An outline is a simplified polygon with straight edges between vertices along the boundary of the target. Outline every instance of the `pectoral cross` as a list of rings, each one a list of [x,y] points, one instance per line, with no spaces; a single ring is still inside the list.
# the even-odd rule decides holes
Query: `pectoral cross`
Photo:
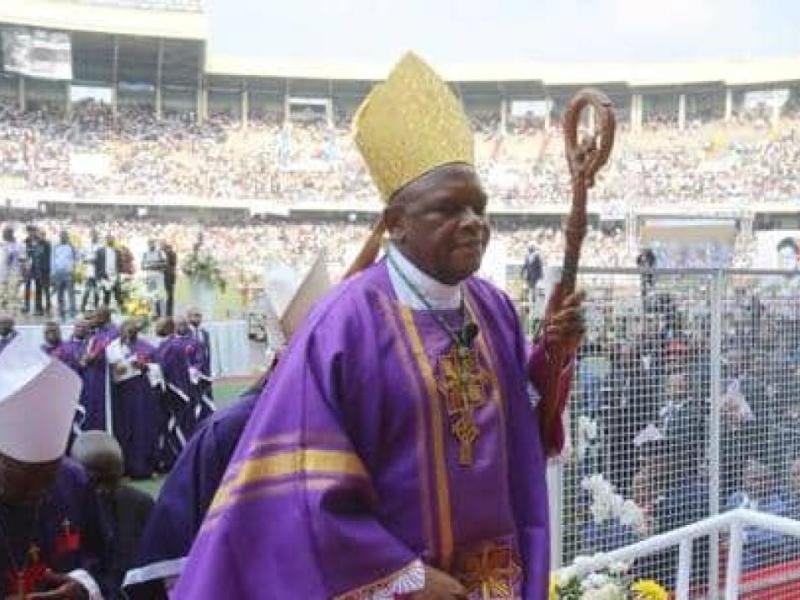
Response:
[[[473,463],[473,447],[480,434],[480,430],[475,420],[475,410],[485,404],[488,394],[484,387],[490,379],[489,374],[480,366],[476,352],[472,349],[455,343],[452,348],[439,359],[440,375],[440,390],[446,402],[452,433],[460,445],[459,454],[459,464],[467,466]]]

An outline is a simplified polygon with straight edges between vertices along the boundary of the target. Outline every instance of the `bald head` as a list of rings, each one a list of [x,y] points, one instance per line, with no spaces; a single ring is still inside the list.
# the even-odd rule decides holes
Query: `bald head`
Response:
[[[74,441],[71,452],[72,458],[82,464],[98,487],[105,489],[114,489],[124,473],[124,461],[121,447],[114,437],[102,431],[88,431],[80,434]]]
[[[75,339],[81,340],[85,339],[88,335],[90,328],[90,320],[86,317],[82,317],[74,322],[73,327],[73,332],[72,334]]]
[[[188,320],[184,317],[177,317],[175,320],[175,330],[178,335],[187,335],[189,332],[189,325]]]
[[[197,307],[192,307],[187,311],[186,316],[187,321],[194,327],[199,327],[202,322],[202,313]]]
[[[93,321],[95,326],[102,326],[108,323],[111,318],[111,314],[110,310],[106,307],[99,307],[94,313],[93,317]]]
[[[50,346],[55,346],[61,343],[62,339],[61,329],[58,323],[54,321],[49,321],[45,324],[44,331],[44,338],[46,343]]]
[[[175,331],[175,320],[171,317],[166,317],[158,320],[155,325],[155,332],[157,336],[162,337],[166,337],[172,335]]]

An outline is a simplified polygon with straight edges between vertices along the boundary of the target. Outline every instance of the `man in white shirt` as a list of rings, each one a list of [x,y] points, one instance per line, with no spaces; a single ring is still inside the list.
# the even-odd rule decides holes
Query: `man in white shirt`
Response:
[[[151,239],[148,243],[148,250],[143,254],[142,261],[142,269],[145,273],[145,281],[146,289],[153,299],[152,302],[156,317],[162,317],[162,304],[165,294],[165,281],[164,276],[167,266],[166,255],[158,246],[155,240]]]
[[[0,309],[11,314],[15,314],[19,307],[18,291],[21,272],[22,247],[16,242],[13,228],[8,226],[3,229],[0,245]]]
[[[114,245],[114,239],[112,235],[108,235],[104,246],[97,250],[95,262],[95,271],[98,284],[103,293],[103,305],[109,308],[112,291],[118,307],[122,308],[119,266],[119,254]]]
[[[85,269],[85,277],[84,290],[81,305],[81,312],[85,312],[90,293],[92,295],[93,301],[92,308],[95,309],[99,306],[99,296],[95,264],[98,251],[101,247],[98,234],[96,230],[92,230],[90,243],[85,247],[82,253],[82,259]]]

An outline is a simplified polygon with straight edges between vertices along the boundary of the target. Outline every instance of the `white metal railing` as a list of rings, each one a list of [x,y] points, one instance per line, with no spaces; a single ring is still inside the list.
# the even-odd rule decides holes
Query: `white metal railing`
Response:
[[[651,537],[630,545],[611,551],[583,558],[572,565],[558,570],[560,580],[567,580],[573,577],[580,577],[609,567],[612,563],[632,561],[673,547],[677,545],[679,549],[676,595],[677,600],[688,600],[692,570],[692,548],[694,540],[708,535],[717,534],[729,530],[729,541],[724,600],[734,600],[738,597],[741,572],[741,561],[743,537],[743,528],[749,526],[761,528],[800,539],[800,521],[747,509],[740,508],[725,513],[716,515],[680,528]]]

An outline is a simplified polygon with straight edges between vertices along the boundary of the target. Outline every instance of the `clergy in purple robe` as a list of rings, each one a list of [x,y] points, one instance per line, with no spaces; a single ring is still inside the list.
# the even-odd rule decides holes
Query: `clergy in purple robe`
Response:
[[[81,467],[63,456],[81,385],[79,377],[59,361],[47,356],[23,339],[11,342],[0,358],[0,500],[0,598],[28,598],[31,593],[49,591],[48,598],[85,598],[96,600],[102,598],[96,575],[103,566],[103,544],[99,534],[96,504],[87,475]]]
[[[186,366],[185,390],[191,402],[192,410],[189,421],[189,414],[184,424],[185,431],[190,437],[199,424],[215,411],[213,400],[208,391],[211,381],[203,373],[205,354],[202,340],[198,340],[193,334],[188,319],[179,317],[175,320],[176,330],[176,345],[182,348]]]
[[[45,324],[43,333],[44,337],[44,343],[41,347],[41,350],[50,356],[62,361],[78,373],[80,356],[76,354],[74,345],[62,340],[62,336],[61,329],[58,323],[54,321],[50,321]]]
[[[189,368],[190,362],[189,355],[193,352],[194,342],[187,335],[179,335],[173,331],[160,344],[156,355],[162,371],[165,385],[164,404],[166,416],[162,429],[163,443],[163,459],[168,467],[174,461],[196,429],[197,422],[195,417],[200,400],[197,395],[198,389],[191,384]]]
[[[85,353],[88,341],[89,327],[88,323],[84,318],[79,318],[74,322],[72,334],[69,339],[61,344],[58,357],[75,371],[81,375],[83,370],[80,364],[81,359]]]
[[[155,332],[160,340],[154,356],[161,370],[163,388],[161,396],[162,418],[157,445],[157,469],[161,472],[169,472],[183,449],[187,441],[181,426],[182,415],[188,404],[181,395],[170,389],[170,381],[174,380],[174,373],[175,352],[173,351],[175,326],[173,317],[166,317],[159,320],[155,326]]]
[[[135,565],[126,575],[124,588],[130,600],[151,600],[166,599],[169,582],[178,576],[235,448],[263,387],[263,379],[250,388],[232,405],[217,413],[202,424],[186,446],[160,491],[158,500],[151,514],[140,541],[138,557]]]
[[[541,387],[551,348],[574,354],[584,329],[577,294],[552,307],[545,338],[529,345],[513,305],[503,292],[475,276],[489,239],[485,194],[474,168],[473,136],[463,109],[447,85],[419,58],[409,54],[366,99],[356,118],[356,142],[387,205],[383,219],[392,239],[387,258],[344,281],[321,301],[292,340],[258,402],[210,508],[174,593],[178,599],[387,598],[406,595],[429,598],[548,598],[549,547],[545,458],[559,449],[543,445],[535,390]],[[571,364],[564,364],[558,398],[545,399],[562,405],[570,384]]]
[[[112,382],[112,412],[113,434],[122,448],[125,466],[125,474],[134,479],[148,478],[153,474],[156,464],[156,446],[161,424],[161,406],[156,383],[148,372],[149,364],[154,363],[155,347],[138,338],[139,326],[135,320],[128,320],[123,324],[120,335],[107,346],[105,351]]]
[[[210,334],[202,325],[203,316],[201,311],[196,307],[192,307],[187,312],[187,319],[192,336],[197,340],[202,343],[202,372],[210,377],[211,375],[211,351]]]
[[[110,381],[105,354],[105,350],[109,343],[119,335],[119,329],[110,322],[110,313],[106,307],[100,307],[94,314],[91,319],[92,332],[80,362],[84,387],[84,392],[81,399],[86,414],[82,429],[87,430],[110,430]]]

